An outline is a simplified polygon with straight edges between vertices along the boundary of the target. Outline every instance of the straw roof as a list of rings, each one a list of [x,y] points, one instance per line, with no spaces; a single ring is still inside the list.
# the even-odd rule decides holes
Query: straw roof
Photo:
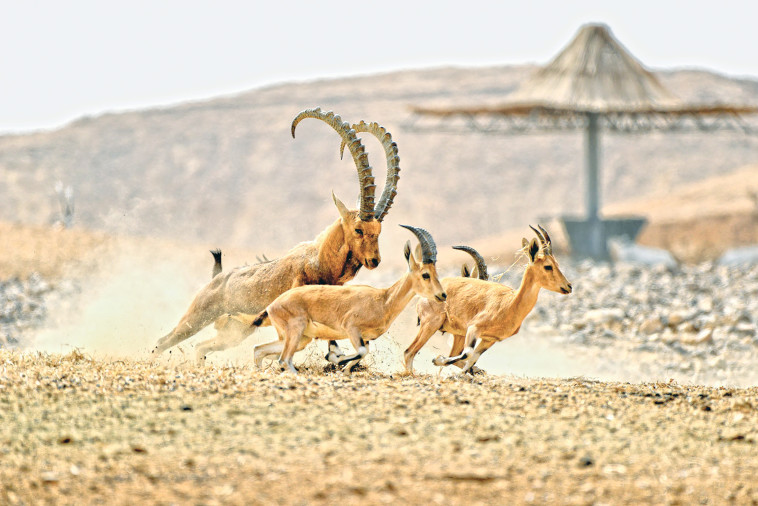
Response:
[[[678,100],[661,84],[659,80],[636,59],[614,38],[607,26],[595,24],[582,26],[574,39],[547,65],[538,71],[508,98],[508,102],[537,104],[576,111],[593,112],[611,112],[647,110],[678,105]]]
[[[495,106],[451,107],[417,107],[412,110],[421,115],[440,116],[489,114],[515,116],[527,116],[537,113],[553,115],[596,113],[607,115],[620,114],[687,115],[710,116],[729,114],[746,114],[758,112],[758,108],[752,105],[740,106],[721,104],[685,104],[676,97],[613,36],[607,26],[602,24],[589,24],[581,27],[574,39],[549,63],[537,71],[515,91],[506,97],[503,103]]]

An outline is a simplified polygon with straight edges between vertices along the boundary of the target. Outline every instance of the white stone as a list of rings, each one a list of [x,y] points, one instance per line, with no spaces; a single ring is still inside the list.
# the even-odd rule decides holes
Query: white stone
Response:
[[[717,263],[722,266],[729,266],[752,265],[758,264],[758,245],[754,246],[750,246],[728,250],[720,257]]]

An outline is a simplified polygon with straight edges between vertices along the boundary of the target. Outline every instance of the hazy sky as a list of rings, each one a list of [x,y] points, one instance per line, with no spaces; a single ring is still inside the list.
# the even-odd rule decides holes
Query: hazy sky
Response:
[[[466,0],[349,2],[328,0],[294,2],[285,0],[196,2],[192,0],[68,1],[0,0],[0,133],[55,128],[84,115],[162,105],[232,93],[274,83],[411,68],[545,63],[568,42],[583,23],[606,22],[620,41],[650,68],[695,67],[758,79],[758,2],[747,0],[525,1],[492,1]]]

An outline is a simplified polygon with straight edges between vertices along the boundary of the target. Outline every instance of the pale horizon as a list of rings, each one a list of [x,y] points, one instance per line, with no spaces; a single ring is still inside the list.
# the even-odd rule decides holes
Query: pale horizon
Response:
[[[52,2],[6,3],[0,23],[0,42],[7,51],[3,54],[0,87],[0,135],[56,129],[83,117],[160,107],[232,95],[277,84],[445,67],[480,67],[547,63],[586,23],[605,23],[633,55],[651,70],[699,69],[733,77],[758,80],[758,61],[750,50],[758,45],[758,32],[752,24],[758,17],[758,4],[730,1],[713,4],[641,1],[631,5],[588,0],[569,3],[545,1],[522,5],[478,1],[468,2],[464,13],[458,3],[439,3],[427,8],[418,3],[391,1],[375,5],[356,4],[345,10],[342,3],[330,0],[315,4],[285,1],[263,7],[246,2],[219,2],[212,6],[199,2],[99,2],[87,0],[61,4]]]

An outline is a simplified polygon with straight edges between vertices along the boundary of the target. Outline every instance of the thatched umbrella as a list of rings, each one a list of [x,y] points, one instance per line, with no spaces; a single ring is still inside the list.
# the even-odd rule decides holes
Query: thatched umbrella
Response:
[[[644,220],[601,220],[599,216],[599,130],[604,129],[621,132],[635,132],[653,130],[691,130],[740,129],[747,132],[752,130],[740,120],[740,115],[758,113],[758,107],[730,105],[695,105],[682,103],[649,71],[616,40],[606,25],[590,24],[582,27],[574,39],[548,64],[537,71],[498,106],[429,108],[417,107],[412,110],[418,116],[438,117],[445,123],[452,117],[461,116],[468,120],[466,130],[511,133],[522,133],[534,131],[582,129],[586,130],[586,220],[564,220],[574,253],[600,258],[607,256],[606,237],[620,233],[635,237]],[[483,125],[476,121],[482,115],[500,120]],[[439,129],[447,129],[442,123]]]

